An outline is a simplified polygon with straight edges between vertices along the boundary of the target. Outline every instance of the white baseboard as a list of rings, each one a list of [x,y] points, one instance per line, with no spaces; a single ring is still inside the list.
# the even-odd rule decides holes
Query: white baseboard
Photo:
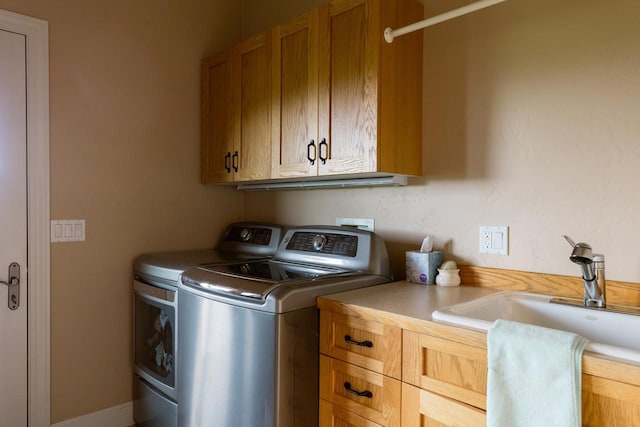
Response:
[[[128,402],[123,404],[114,406],[109,408],[88,414],[75,418],[66,420],[52,425],[51,427],[85,427],[89,426],[94,427],[128,427],[134,425],[133,414],[133,402]]]

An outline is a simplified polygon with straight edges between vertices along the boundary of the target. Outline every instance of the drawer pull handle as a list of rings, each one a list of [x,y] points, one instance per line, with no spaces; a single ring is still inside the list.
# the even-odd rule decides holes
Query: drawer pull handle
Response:
[[[344,338],[345,342],[349,344],[371,348],[373,347],[373,343],[372,342],[368,340],[362,341],[356,341],[352,339],[350,335],[345,335]]]
[[[372,398],[373,395],[371,391],[367,390],[360,392],[351,388],[351,384],[349,382],[345,382],[344,385],[345,390],[350,393],[358,396],[363,397]]]

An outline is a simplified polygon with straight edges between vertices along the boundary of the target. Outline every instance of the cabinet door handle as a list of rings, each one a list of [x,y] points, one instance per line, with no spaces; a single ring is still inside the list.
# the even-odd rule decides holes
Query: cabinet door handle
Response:
[[[232,157],[232,166],[234,170],[234,172],[238,172],[238,162],[239,154],[236,150]]]
[[[349,382],[345,382],[344,385],[345,390],[349,393],[362,397],[372,398],[373,395],[371,391],[367,390],[362,391],[360,392],[351,388],[351,384]]]
[[[228,172],[226,173],[230,173],[231,170],[229,165],[229,161],[231,158],[231,153],[229,152],[225,155],[224,160],[224,169]]]
[[[310,162],[311,165],[314,165],[315,163],[317,152],[316,154],[315,140],[314,142],[313,138],[307,146],[307,158]],[[311,148],[313,148],[313,158],[311,155]]]
[[[322,164],[326,164],[326,162],[328,158],[328,144],[326,140],[326,138],[323,138],[320,143],[319,146],[319,157],[322,163]],[[324,147],[324,156],[323,153],[323,145]]]
[[[363,341],[359,341],[353,340],[351,336],[350,335],[346,335],[345,334],[344,339],[347,344],[351,344],[355,345],[360,346],[371,348],[373,347],[373,345],[372,341],[367,340]]]

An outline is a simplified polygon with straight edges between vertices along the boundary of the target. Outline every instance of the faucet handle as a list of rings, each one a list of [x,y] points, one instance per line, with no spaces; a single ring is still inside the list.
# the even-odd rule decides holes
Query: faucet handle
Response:
[[[575,248],[576,247],[576,243],[568,236],[567,235],[563,235],[563,236],[568,242],[571,246]]]

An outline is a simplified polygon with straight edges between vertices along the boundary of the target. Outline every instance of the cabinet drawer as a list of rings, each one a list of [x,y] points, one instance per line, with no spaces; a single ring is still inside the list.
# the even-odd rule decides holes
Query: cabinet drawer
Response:
[[[319,427],[381,427],[380,425],[349,411],[320,399],[319,416]]]
[[[458,400],[481,409],[486,409],[487,352],[487,350],[405,330],[403,334],[403,381],[423,389]]]
[[[346,316],[328,311],[322,310],[320,316],[320,352],[333,357],[397,379],[401,379],[401,350],[402,332],[400,328],[358,318]]]
[[[486,427],[486,416],[485,412],[474,407],[457,402],[431,392],[403,383],[402,386],[402,419],[403,427]]]
[[[356,413],[367,419],[384,426],[399,426],[400,419],[401,387],[400,381],[326,356],[320,355],[320,397],[326,401],[340,407]],[[356,391],[362,395],[355,395]]]

